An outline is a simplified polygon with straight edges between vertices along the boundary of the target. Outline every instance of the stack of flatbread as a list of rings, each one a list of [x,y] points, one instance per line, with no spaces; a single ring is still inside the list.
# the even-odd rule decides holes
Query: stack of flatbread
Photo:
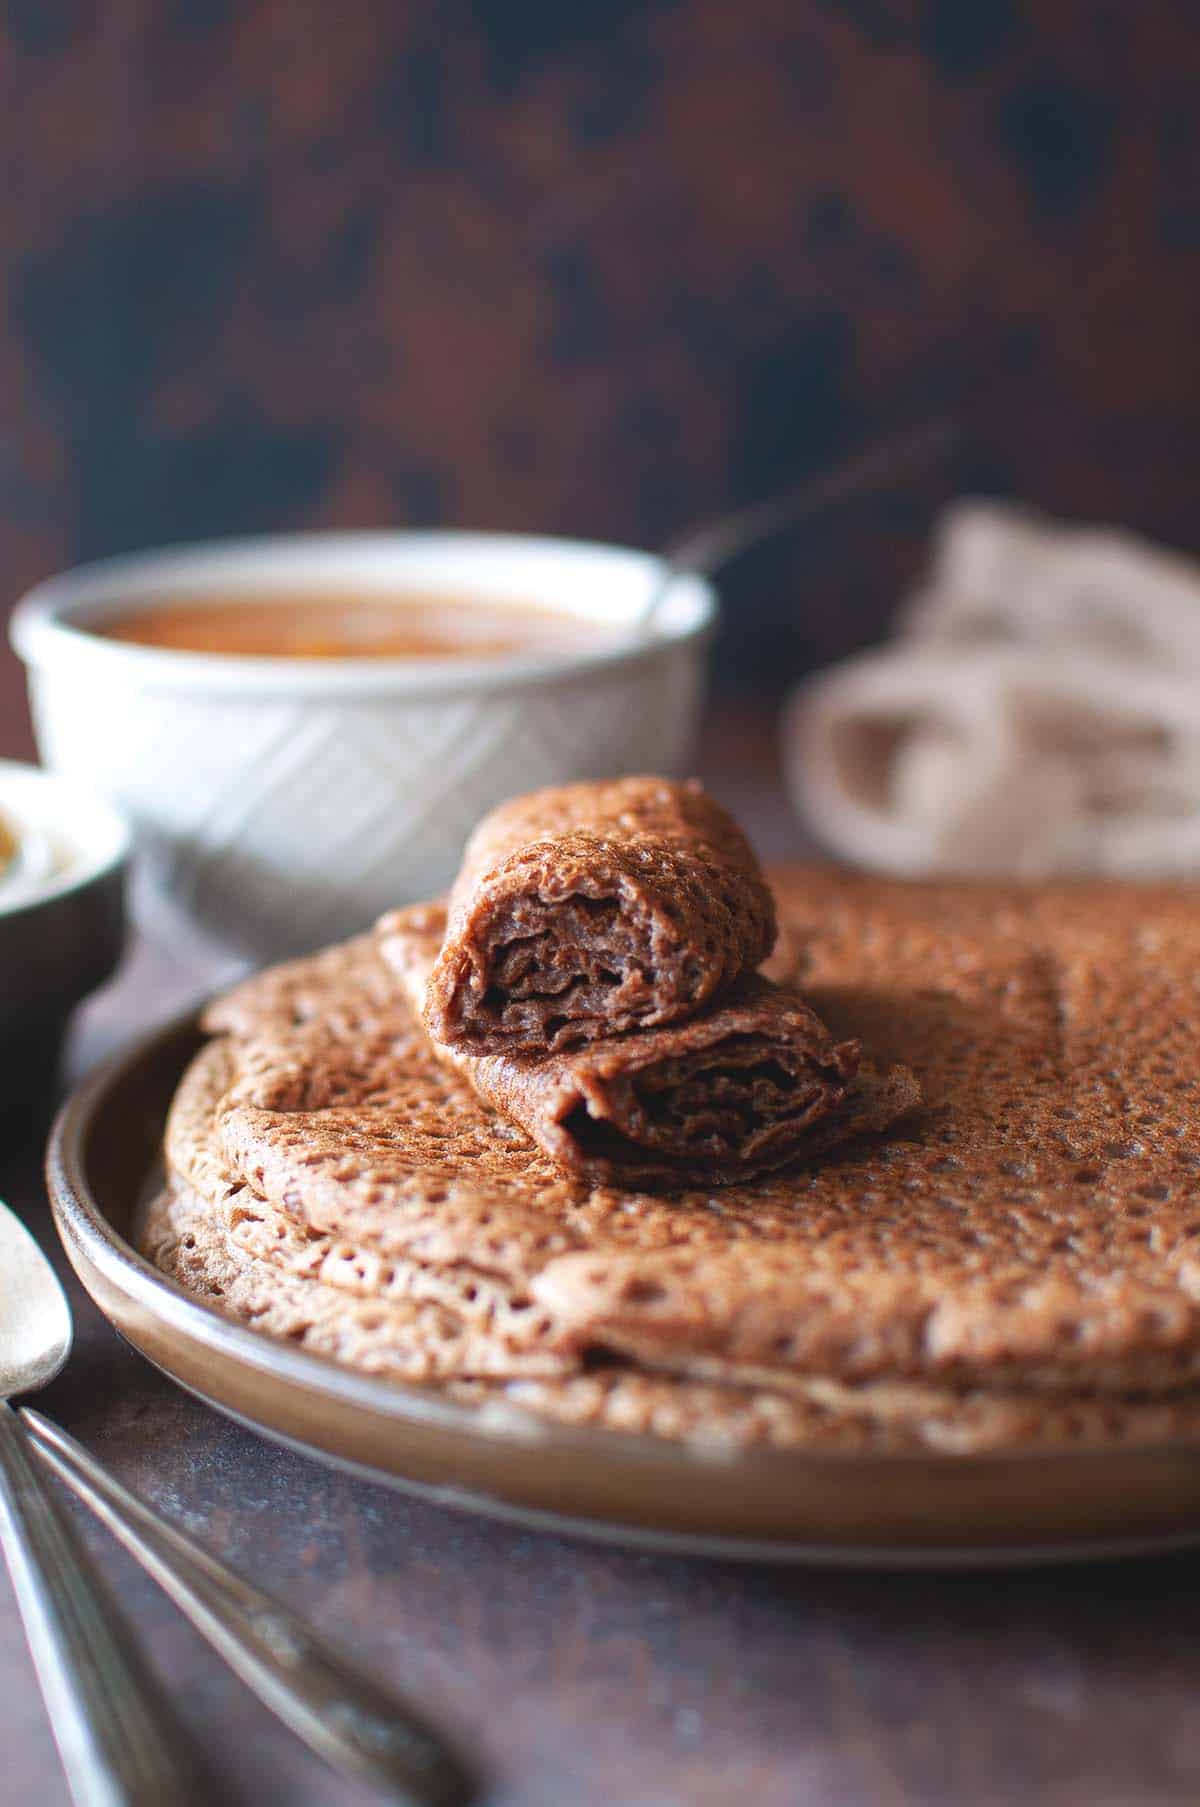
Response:
[[[376,933],[253,978],[208,1009],[209,1040],[180,1085],[167,1134],[168,1185],[143,1224],[143,1248],[182,1285],[265,1332],[377,1375],[561,1421],[705,1442],[829,1449],[1050,1447],[1200,1434],[1200,899],[1183,890],[1098,884],[1031,889],[895,882],[806,869],[776,874],[771,894],[707,798],[664,786],[510,815],[480,832],[450,903],[388,917]],[[783,954],[760,976],[778,922]]]

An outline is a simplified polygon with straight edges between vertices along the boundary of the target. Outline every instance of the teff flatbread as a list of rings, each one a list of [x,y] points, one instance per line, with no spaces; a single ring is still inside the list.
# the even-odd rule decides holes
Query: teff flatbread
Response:
[[[488,1280],[467,1268],[440,1275],[414,1264],[402,1272],[389,1263],[387,1303],[382,1305],[367,1283],[381,1263],[320,1236],[308,1236],[243,1193],[236,1202],[206,1199],[178,1183],[151,1202],[142,1227],[142,1247],[169,1276],[210,1303],[261,1331],[373,1376],[438,1388],[457,1401],[492,1412],[514,1408],[570,1425],[652,1435],[711,1446],[800,1448],[840,1453],[927,1450],[958,1455],[1008,1448],[1091,1446],[1108,1442],[1137,1443],[1200,1435],[1200,1388],[1141,1398],[950,1389],[886,1380],[853,1386],[819,1377],[798,1378],[786,1391],[747,1381],[706,1381],[611,1362],[590,1370],[574,1360],[513,1349],[504,1334],[491,1338],[478,1332],[494,1312]],[[502,1283],[492,1293],[512,1305]]]
[[[1200,1363],[1200,1060],[1200,908],[1190,892],[1099,885],[1038,890],[906,885],[797,871],[778,880],[780,915],[805,958],[804,987],[831,1028],[918,1072],[925,1103],[891,1130],[749,1185],[655,1196],[567,1180],[516,1126],[486,1109],[460,1077],[436,1063],[371,938],[253,979],[209,1012],[223,1067],[211,1109],[174,1116],[168,1150],[177,1175],[210,1198],[229,1186],[347,1253],[457,1281],[469,1272],[488,1277],[536,1330],[528,1346],[576,1364],[616,1358],[630,1369],[785,1393],[814,1383],[918,1385],[957,1396],[1043,1392],[1046,1410],[1095,1394],[1099,1412],[1124,1410],[1124,1395],[1189,1388]]]
[[[740,977],[754,972],[771,951],[777,933],[771,895],[748,843],[735,823],[697,784],[636,777],[552,788],[514,799],[485,818],[474,832],[450,898],[447,933],[429,985],[425,1020],[435,1040],[473,1054],[555,1050],[627,1030],[651,1028],[691,1016]]]

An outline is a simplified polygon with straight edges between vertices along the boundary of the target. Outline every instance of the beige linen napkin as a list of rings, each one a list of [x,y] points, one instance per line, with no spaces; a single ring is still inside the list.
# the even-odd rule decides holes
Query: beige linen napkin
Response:
[[[832,850],[857,862],[896,873],[1037,876],[1089,872],[1134,876],[1200,872],[1200,571],[1120,532],[1060,527],[1021,509],[967,501],[948,511],[938,529],[929,583],[901,609],[898,638],[889,648],[844,662],[803,685],[788,704],[784,725],[784,762],[797,807]]]

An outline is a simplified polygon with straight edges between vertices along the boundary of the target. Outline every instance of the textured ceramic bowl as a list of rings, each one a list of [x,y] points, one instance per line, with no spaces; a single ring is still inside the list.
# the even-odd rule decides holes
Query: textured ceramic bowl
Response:
[[[226,945],[266,959],[299,952],[362,928],[388,907],[432,894],[447,885],[473,822],[501,799],[539,784],[639,770],[678,772],[689,755],[701,695],[705,646],[716,614],[710,586],[692,577],[673,582],[651,633],[636,631],[637,614],[665,574],[661,560],[621,548],[522,536],[388,533],[293,536],[178,549],[85,567],[39,586],[17,606],[12,642],[26,663],[39,748],[48,767],[85,777],[121,805],[137,830],[143,861],[136,897],[151,911],[167,904]],[[284,596],[322,591],[370,594],[430,591],[528,603],[630,632],[581,639],[579,652],[488,661],[247,659],[161,650],[104,638],[93,629],[119,606],[161,594]]]
[[[80,787],[29,766],[0,761],[0,808],[27,844],[36,843],[49,851],[48,871],[22,873],[0,887],[0,1118],[7,1118],[50,1085],[66,1024],[77,1003],[112,974],[125,943],[124,883],[130,840],[124,824],[108,804]]]

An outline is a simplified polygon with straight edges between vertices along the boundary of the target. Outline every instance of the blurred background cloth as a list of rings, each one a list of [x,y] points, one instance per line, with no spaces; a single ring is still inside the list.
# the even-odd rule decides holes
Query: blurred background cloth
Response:
[[[939,517],[926,583],[897,613],[898,634],[883,647],[840,662],[799,686],[784,718],[784,766],[801,816],[828,848],[848,859],[907,876],[935,873],[979,877],[1101,874],[1135,878],[1200,872],[1200,566],[1114,529],[1067,528],[1010,503],[959,501]]]
[[[1060,514],[1121,521],[1181,548],[1200,549],[1194,473],[1200,463],[1200,14],[1176,0],[627,0],[343,0],[8,0],[1,10],[0,609],[36,578],[69,562],[180,538],[293,527],[438,524],[546,530],[655,545],[697,520],[821,467],[896,426],[951,411],[968,430],[956,462],[905,478],[732,573],[717,682],[769,703],[793,676],[877,640],[918,564],[936,508],[956,490],[1018,496]],[[29,749],[20,675],[7,652],[0,663],[0,753]]]

